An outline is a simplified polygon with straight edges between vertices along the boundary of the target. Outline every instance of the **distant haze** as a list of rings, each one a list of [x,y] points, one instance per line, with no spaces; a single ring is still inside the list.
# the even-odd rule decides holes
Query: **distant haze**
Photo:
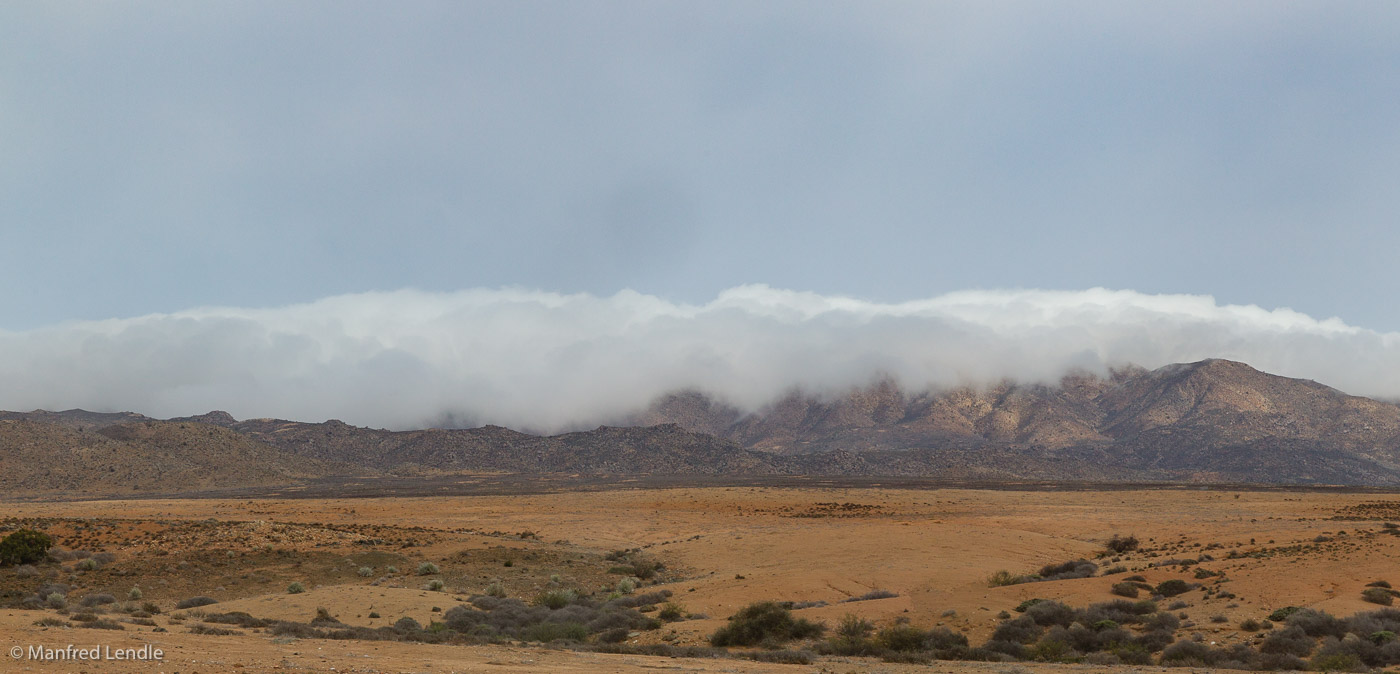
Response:
[[[224,409],[241,418],[272,416],[312,421],[336,418],[359,425],[405,428],[437,424],[496,424],[546,433],[615,421],[667,392],[696,388],[744,409],[756,409],[794,388],[816,393],[839,393],[890,376],[910,390],[1016,381],[1053,383],[1072,369],[1104,374],[1110,367],[1132,363],[1149,368],[1212,357],[1239,360],[1274,374],[1315,379],[1356,395],[1400,397],[1400,333],[1383,333],[1281,309],[1219,304],[1209,296],[1157,295],[1099,289],[1080,291],[1009,290],[961,291],[921,300],[888,304],[748,284],[727,290],[705,304],[682,304],[628,290],[606,297],[512,289],[475,289],[444,294],[409,290],[336,296],[305,304],[269,309],[209,308],[104,321],[72,322],[22,332],[0,332],[0,409],[19,410],[81,408],[99,411],[131,410],[163,418]]]

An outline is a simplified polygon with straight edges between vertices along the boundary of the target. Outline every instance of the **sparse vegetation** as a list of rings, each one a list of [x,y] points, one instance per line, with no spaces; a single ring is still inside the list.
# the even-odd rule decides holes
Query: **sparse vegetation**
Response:
[[[1137,550],[1139,546],[1139,541],[1134,535],[1124,536],[1115,533],[1105,544],[1106,551],[1117,554],[1121,554]]]
[[[209,605],[217,603],[217,600],[211,597],[201,596],[192,597],[181,601],[176,604],[175,608],[182,610],[195,608]]]
[[[0,566],[10,566],[36,563],[44,560],[48,552],[53,546],[53,539],[45,533],[31,529],[21,529],[11,533],[0,541]]]
[[[431,575],[440,573],[439,567],[435,564],[430,562],[423,562],[418,565],[417,570],[417,575],[423,576],[426,575]]]
[[[286,589],[287,593],[292,594],[298,594],[303,593],[307,590],[301,582],[297,581],[288,585]]]
[[[781,644],[792,640],[819,636],[824,629],[821,625],[802,619],[794,619],[789,611],[776,602],[766,601],[749,604],[729,619],[729,623],[711,636],[710,641],[714,646],[754,646],[762,643]]]

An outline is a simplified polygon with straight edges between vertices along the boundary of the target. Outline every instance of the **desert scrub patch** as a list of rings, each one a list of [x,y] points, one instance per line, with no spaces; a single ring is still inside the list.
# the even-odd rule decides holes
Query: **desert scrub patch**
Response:
[[[822,625],[805,620],[792,618],[791,612],[776,602],[764,601],[748,605],[729,619],[729,623],[718,630],[709,638],[713,646],[753,646],[762,643],[782,643],[796,639],[820,636],[824,629]]]
[[[443,591],[445,586],[443,581],[439,579],[433,579],[423,586],[423,589],[430,591]]]
[[[1136,583],[1126,582],[1120,582],[1112,585],[1110,592],[1115,595],[1130,598],[1138,598],[1140,591]]]
[[[557,610],[565,607],[577,600],[578,596],[576,592],[569,590],[552,590],[541,594],[536,597],[535,602],[536,606],[543,606],[553,610]]]
[[[661,608],[656,617],[664,622],[677,622],[685,619],[686,614],[682,606],[673,602],[668,602]]]
[[[180,610],[191,609],[218,603],[217,599],[207,596],[195,596],[181,601],[176,604],[175,608]]]
[[[435,564],[430,562],[423,562],[418,565],[416,571],[417,575],[431,575],[440,573],[439,567]]]
[[[106,593],[89,594],[83,598],[80,603],[84,607],[91,607],[116,603],[116,599],[113,595]]]
[[[230,629],[215,627],[201,623],[197,623],[189,626],[186,630],[190,633],[195,634],[216,636],[231,635],[239,634],[239,632]]]
[[[1364,601],[1385,606],[1389,606],[1394,603],[1394,599],[1398,593],[1396,591],[1381,587],[1368,587],[1362,591],[1361,596]]]
[[[1014,585],[1024,583],[1029,581],[1028,577],[1021,575],[1014,574],[1006,570],[998,570],[992,574],[987,578],[986,582],[989,587],[1000,587]]]
[[[1140,543],[1136,536],[1132,535],[1124,536],[1115,533],[1105,544],[1105,550],[1110,553],[1120,554],[1137,550],[1139,547]]]
[[[842,603],[866,601],[898,597],[898,594],[884,589],[874,589],[860,596],[845,598]]]
[[[44,560],[53,544],[53,539],[43,532],[31,529],[18,529],[0,540],[0,566],[11,566],[37,563]]]
[[[1172,597],[1180,595],[1191,590],[1192,586],[1184,580],[1176,579],[1171,579],[1158,584],[1155,589],[1155,593],[1164,597]]]
[[[286,590],[288,594],[298,594],[303,593],[307,590],[301,582],[297,581],[292,583],[287,586]]]

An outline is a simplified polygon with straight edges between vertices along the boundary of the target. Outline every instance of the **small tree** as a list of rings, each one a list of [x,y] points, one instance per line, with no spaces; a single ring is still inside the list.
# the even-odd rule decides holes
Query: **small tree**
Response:
[[[42,561],[53,544],[52,539],[46,534],[30,529],[21,529],[10,534],[0,541],[0,565],[11,565],[28,564]]]

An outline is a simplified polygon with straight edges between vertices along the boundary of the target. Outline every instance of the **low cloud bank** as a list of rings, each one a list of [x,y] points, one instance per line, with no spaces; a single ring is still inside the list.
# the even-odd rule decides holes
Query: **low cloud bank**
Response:
[[[886,375],[916,390],[1000,381],[1053,382],[1072,368],[1104,373],[1111,366],[1133,363],[1149,368],[1212,357],[1240,360],[1275,374],[1311,378],[1361,396],[1400,398],[1400,333],[1382,333],[1281,309],[1218,304],[1209,296],[1150,295],[1129,291],[965,291],[893,305],[751,285],[729,289],[705,305],[679,304],[627,290],[606,298],[511,289],[431,293],[407,290],[338,296],[300,305],[267,309],[209,308],[123,319],[69,323],[23,332],[0,332],[0,409],[129,410],[166,418],[223,408],[240,418],[272,416],[312,421],[337,418],[359,425],[410,429],[450,419],[461,425],[495,424],[546,432],[598,425],[643,407],[665,392],[697,387],[743,409],[756,409],[792,388],[836,393]]]

